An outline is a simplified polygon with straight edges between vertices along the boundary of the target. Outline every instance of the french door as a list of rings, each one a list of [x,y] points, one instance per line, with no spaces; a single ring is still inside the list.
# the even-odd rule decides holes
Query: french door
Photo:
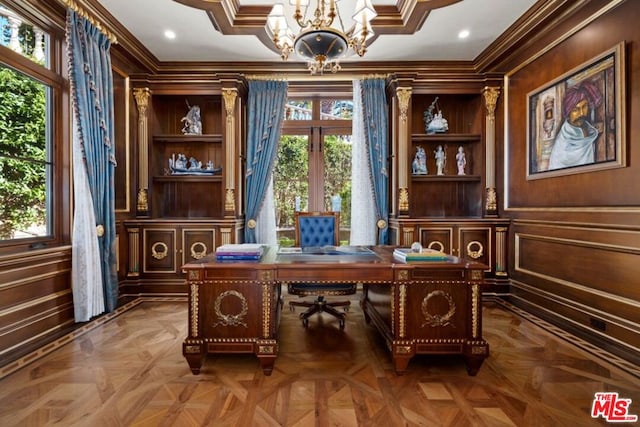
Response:
[[[351,206],[351,120],[324,119],[322,115],[316,115],[316,119],[285,120],[281,134],[274,174],[274,194],[278,232],[278,238],[283,245],[293,236],[293,219],[295,211],[340,211],[341,241],[348,241],[349,237]],[[312,107],[317,103],[311,102]]]

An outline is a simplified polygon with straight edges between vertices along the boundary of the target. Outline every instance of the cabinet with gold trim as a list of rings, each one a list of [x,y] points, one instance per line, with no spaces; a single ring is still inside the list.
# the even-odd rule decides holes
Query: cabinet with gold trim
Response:
[[[459,218],[446,220],[434,219],[415,219],[391,220],[390,229],[393,243],[407,247],[414,242],[419,242],[425,247],[437,250],[489,266],[485,273],[488,283],[496,283],[507,280],[507,236],[509,221],[496,219],[470,219]]]
[[[207,225],[200,225],[159,228],[151,224],[143,228],[143,273],[149,273],[170,274],[177,273],[181,275],[180,266],[188,262],[199,260],[212,251],[216,244],[216,229]]]
[[[484,161],[481,93],[472,94],[439,95],[425,94],[417,94],[412,97],[409,153],[405,161],[409,163],[409,204],[408,214],[412,217],[482,217],[482,202],[484,183]],[[437,97],[438,110],[448,122],[448,131],[441,133],[427,133],[425,129],[424,113]],[[465,160],[464,175],[459,174],[456,158],[459,149],[463,152]],[[415,166],[416,154],[419,149],[424,150],[425,162],[423,169]],[[436,160],[436,152],[440,149],[445,157],[443,164],[439,169]]]
[[[129,257],[127,261],[127,280],[139,279],[176,281],[176,283],[184,281],[184,275],[181,269],[182,265],[199,260],[214,251],[216,247],[235,240],[234,230],[241,227],[237,223],[235,228],[223,220],[213,221],[192,221],[186,220],[178,222],[159,220],[146,220],[142,221],[125,221],[125,226],[129,243]]]
[[[484,272],[488,284],[496,284],[495,290],[508,286],[507,267],[507,239],[509,219],[499,217],[495,180],[495,108],[500,88],[487,86],[481,81],[462,81],[448,80],[439,84],[434,81],[426,82],[408,76],[393,83],[397,118],[393,122],[392,164],[394,173],[393,205],[390,220],[389,243],[407,247],[414,242],[466,259],[482,263],[490,267]],[[432,117],[440,113],[447,126],[435,129],[424,120],[430,111]],[[444,164],[439,166],[435,157],[440,148],[445,155]],[[464,164],[459,168],[457,155],[464,152]],[[415,155],[423,151],[422,160]]]
[[[150,77],[133,82],[133,93],[138,109],[137,144],[136,218],[125,221],[126,237],[123,243],[128,249],[123,284],[124,292],[171,293],[186,293],[181,266],[215,251],[216,247],[224,243],[240,243],[244,224],[240,191],[243,176],[241,161],[245,122],[246,81],[239,75],[223,74],[179,78]],[[197,105],[200,119],[195,121],[191,114]],[[201,126],[190,127],[186,125],[193,121]]]

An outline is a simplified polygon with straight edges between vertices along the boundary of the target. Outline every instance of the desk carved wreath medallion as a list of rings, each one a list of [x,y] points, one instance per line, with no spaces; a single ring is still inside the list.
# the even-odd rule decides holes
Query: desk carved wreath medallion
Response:
[[[219,325],[226,326],[237,326],[241,325],[248,328],[244,318],[248,312],[248,304],[246,298],[239,292],[234,290],[230,290],[221,293],[215,300],[214,307],[215,314],[220,321],[215,322],[213,326],[216,327]],[[221,306],[222,301],[228,297],[237,297],[241,302],[241,309],[239,313],[235,314],[230,314],[222,313]]]
[[[423,327],[426,325],[433,327],[442,327],[451,325],[451,320],[456,311],[456,306],[451,295],[441,290],[436,290],[429,293],[422,301],[421,308],[422,313],[426,321],[420,326]],[[443,315],[429,313],[428,304],[430,299],[438,296],[446,298],[448,305],[448,312]]]

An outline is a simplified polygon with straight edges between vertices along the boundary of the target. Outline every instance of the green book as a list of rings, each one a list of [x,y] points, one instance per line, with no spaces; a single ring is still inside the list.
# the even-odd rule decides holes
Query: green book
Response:
[[[395,248],[394,251],[394,257],[401,260],[405,262],[418,261],[445,261],[449,259],[448,255],[442,252],[432,249],[423,249],[419,252],[415,252],[408,248]]]

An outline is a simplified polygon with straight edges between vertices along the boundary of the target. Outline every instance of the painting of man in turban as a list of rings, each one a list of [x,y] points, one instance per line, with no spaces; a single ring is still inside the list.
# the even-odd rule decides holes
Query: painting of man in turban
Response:
[[[575,166],[592,163],[595,161],[594,150],[594,144],[599,135],[599,130],[592,124],[594,111],[602,102],[603,98],[601,92],[595,84],[589,81],[583,81],[567,89],[562,102],[562,114],[563,122],[556,136],[549,160],[549,170]]]
[[[532,91],[527,94],[527,179],[561,176],[611,168],[624,167],[625,162],[624,125],[624,44],[622,43]]]

